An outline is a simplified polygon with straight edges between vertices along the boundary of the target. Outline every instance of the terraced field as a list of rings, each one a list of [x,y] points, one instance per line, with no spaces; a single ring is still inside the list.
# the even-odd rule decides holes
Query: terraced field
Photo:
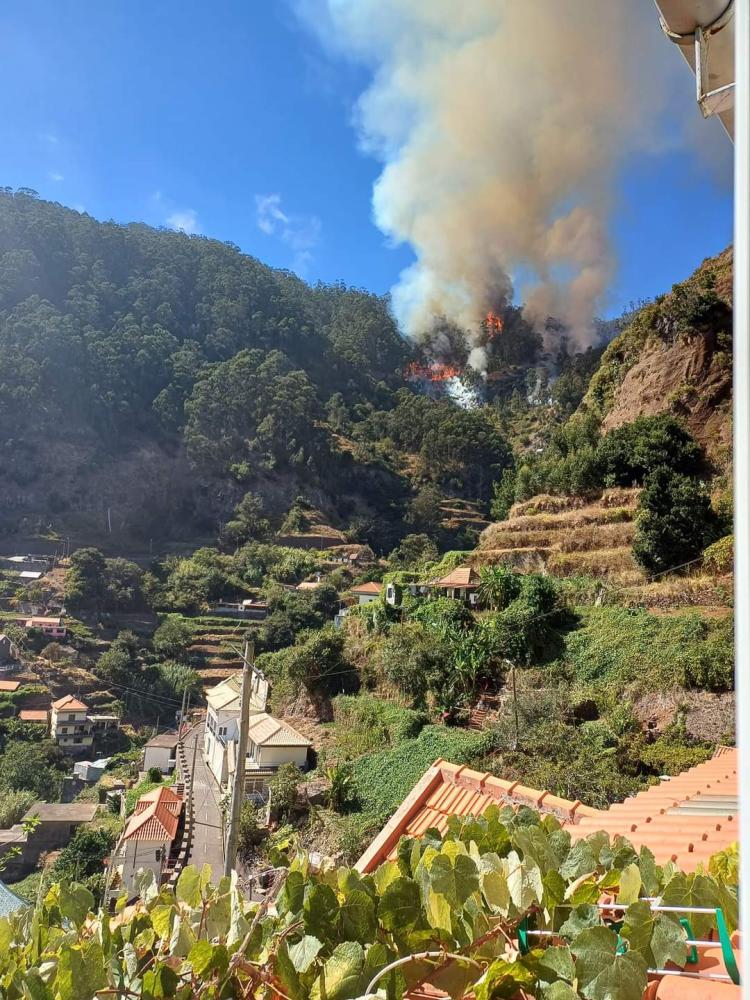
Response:
[[[711,574],[699,565],[682,575],[673,574],[657,579],[649,579],[633,558],[632,546],[639,489],[614,488],[603,491],[599,499],[584,499],[541,495],[513,506],[507,520],[492,524],[483,531],[477,548],[469,559],[476,566],[506,563],[519,571],[545,571],[557,577],[588,577],[601,581],[604,600],[635,607],[644,607],[661,614],[672,614],[689,607],[708,617],[722,617],[730,612],[732,600],[732,576]]]

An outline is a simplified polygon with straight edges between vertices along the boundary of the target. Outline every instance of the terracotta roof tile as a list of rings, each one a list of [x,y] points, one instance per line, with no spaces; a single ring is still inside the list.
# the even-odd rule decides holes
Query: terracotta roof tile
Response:
[[[624,836],[637,847],[646,846],[654,852],[657,862],[672,860],[684,871],[693,871],[715,853],[738,839],[737,801],[736,751],[725,750],[718,756],[604,811],[514,782],[439,760],[428,770],[360,859],[357,866],[363,872],[372,871],[381,861],[393,856],[401,835],[420,836],[431,826],[444,831],[449,815],[480,816],[490,804],[528,805],[559,817],[574,838],[585,837],[596,831],[605,830],[612,836]]]
[[[141,797],[136,804],[135,810],[129,821],[123,836],[123,840],[164,841],[170,842],[174,839],[179,823],[179,819],[182,808],[182,798],[170,788],[163,785]]]
[[[458,567],[446,576],[431,581],[431,585],[435,587],[474,587],[478,586],[480,579],[479,574],[471,567]]]
[[[88,711],[88,706],[78,699],[71,695],[66,695],[51,703],[52,708],[57,710],[80,711]]]
[[[354,587],[350,588],[350,593],[354,594],[375,595],[379,595],[382,590],[382,584],[375,582],[367,582]]]

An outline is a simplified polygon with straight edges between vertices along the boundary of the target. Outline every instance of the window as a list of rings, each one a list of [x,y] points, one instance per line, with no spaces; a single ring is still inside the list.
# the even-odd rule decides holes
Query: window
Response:
[[[69,713],[67,719],[68,717],[68,721],[74,721],[76,717],[75,714],[76,713]]]
[[[158,848],[155,852],[155,861],[160,862],[162,858],[162,849]]]
[[[61,728],[61,732],[64,734],[68,732],[68,727],[64,726]]]
[[[81,744],[82,742],[82,737],[75,737],[73,741],[76,744]]]

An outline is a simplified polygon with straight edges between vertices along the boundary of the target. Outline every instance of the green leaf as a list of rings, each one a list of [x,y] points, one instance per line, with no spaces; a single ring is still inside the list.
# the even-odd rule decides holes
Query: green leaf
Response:
[[[548,947],[544,952],[540,960],[540,974],[547,980],[561,979],[571,983],[575,977],[575,965],[570,947],[566,945]]]
[[[328,885],[321,883],[309,883],[305,890],[303,909],[305,932],[313,935],[324,941],[331,940],[335,937],[335,930],[339,912],[339,904],[334,890]]]
[[[620,877],[619,891],[617,897],[617,902],[628,905],[638,900],[642,884],[641,874],[637,864],[631,863],[621,872]]]
[[[562,878],[568,881],[579,878],[596,870],[598,866],[598,862],[591,844],[586,840],[581,840],[574,845],[560,867],[559,872]]]
[[[483,896],[494,911],[504,916],[508,915],[511,904],[510,890],[508,886],[508,863],[506,859],[501,859],[495,854],[486,854],[480,860],[480,877]]]
[[[544,987],[541,994],[542,1000],[579,1000],[579,994],[567,983],[559,981]]]
[[[560,930],[561,935],[570,939],[574,938],[582,931],[587,928],[599,925],[601,921],[601,917],[599,909],[595,906],[588,904],[584,904],[578,906],[572,910],[569,917],[563,924]]]
[[[509,962],[502,959],[498,959],[490,965],[476,988],[475,993],[476,1000],[504,1000],[517,997],[520,988],[534,986],[534,975],[519,962]]]
[[[301,973],[305,973],[318,955],[323,946],[319,940],[311,935],[305,935],[300,941],[295,944],[288,946],[288,952],[289,958],[296,972]]]
[[[373,874],[373,878],[378,895],[382,896],[389,885],[399,877],[401,873],[398,865],[394,862],[386,861],[378,867]]]
[[[169,966],[160,963],[153,969],[145,973],[143,977],[143,987],[144,995],[152,997],[158,1000],[158,998],[173,997],[179,983],[179,979],[176,973]]]
[[[341,931],[345,940],[354,940],[364,944],[374,941],[377,926],[374,903],[372,899],[364,890],[355,889],[346,896],[341,906]]]
[[[286,940],[282,940],[276,952],[276,959],[275,970],[284,988],[284,992],[292,1000],[306,1000],[305,992],[301,985],[299,975],[292,961]]]
[[[69,885],[61,881],[60,886],[59,904],[62,915],[71,920],[79,927],[83,924],[88,913],[94,908],[95,902],[93,894],[85,886],[74,882]]]
[[[479,879],[476,865],[470,857],[459,854],[454,859],[441,852],[434,858],[429,869],[430,882],[434,891],[444,896],[450,905],[460,907],[479,887]]]
[[[297,915],[303,908],[305,885],[305,879],[301,871],[288,871],[283,886],[277,900],[277,910],[281,916],[290,913]]]
[[[106,987],[106,979],[103,954],[97,942],[91,942],[85,949],[78,945],[64,948],[60,951],[57,970],[56,987],[60,1000],[90,1000],[98,990]]]
[[[400,877],[390,884],[381,898],[379,909],[379,919],[385,929],[395,931],[407,931],[416,925],[422,913],[421,900],[419,890],[415,882],[410,879]]]
[[[156,905],[150,912],[151,922],[154,929],[159,938],[168,940],[171,933],[173,919],[176,915],[174,908],[170,905]]]
[[[195,866],[188,865],[181,873],[177,881],[176,890],[177,899],[185,903],[192,908],[198,906],[201,901],[200,876]]]
[[[616,956],[617,944],[617,935],[611,930],[603,926],[594,926],[581,931],[571,943],[571,950],[575,956],[576,973],[580,982],[584,987],[594,980],[605,969],[612,965]]]
[[[192,947],[187,957],[195,975],[201,978],[205,977],[212,967],[214,955],[214,947],[208,940],[199,940]]]
[[[436,893],[433,889],[429,889],[426,904],[426,913],[428,921],[431,927],[443,930],[450,933],[451,929],[451,907],[446,898],[441,893]]]
[[[541,872],[539,868],[534,863],[529,867],[521,860],[516,852],[511,852],[507,857],[508,869],[508,886],[513,904],[519,911],[524,911],[533,905],[541,903],[544,891]]]
[[[606,968],[580,992],[589,1000],[641,1000],[647,984],[646,963],[641,956],[633,952],[629,952],[617,956],[613,964]]]
[[[356,942],[344,942],[335,948],[330,958],[325,962],[319,978],[315,981],[311,993],[312,1000],[351,1000],[360,994],[362,985],[361,981],[365,958],[362,946]]]
[[[552,910],[557,906],[564,901],[566,885],[563,879],[556,870],[550,870],[544,875],[543,880],[544,895],[543,896],[543,907],[548,910]]]
[[[630,905],[626,913],[621,932],[622,936],[628,940],[630,949],[641,954],[650,966],[662,968],[670,961],[681,967],[685,965],[687,957],[686,934],[677,919],[662,913],[654,913],[646,900]]]

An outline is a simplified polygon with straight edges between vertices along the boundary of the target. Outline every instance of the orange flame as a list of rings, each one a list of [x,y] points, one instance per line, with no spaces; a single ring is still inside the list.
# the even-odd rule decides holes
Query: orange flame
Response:
[[[504,331],[504,322],[502,318],[494,312],[490,310],[486,315],[485,322],[489,339],[493,340]]]
[[[407,367],[405,371],[405,377],[408,379],[419,379],[434,382],[442,382],[461,375],[461,369],[457,366],[444,363],[434,362],[427,364],[422,364],[415,362],[411,362]]]

